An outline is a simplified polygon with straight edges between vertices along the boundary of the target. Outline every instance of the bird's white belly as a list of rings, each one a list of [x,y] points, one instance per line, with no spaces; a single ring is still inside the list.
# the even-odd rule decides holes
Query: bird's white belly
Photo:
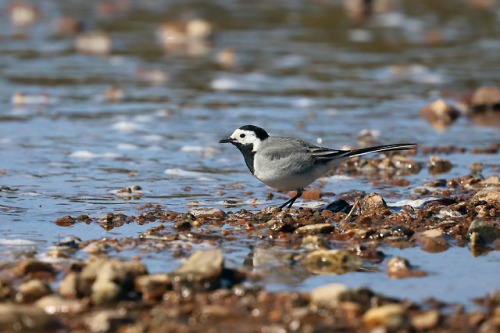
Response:
[[[321,167],[315,167],[308,170],[304,170],[303,172],[295,172],[298,170],[288,170],[281,168],[256,168],[255,175],[258,179],[267,185],[281,191],[290,191],[300,189],[310,184],[327,172],[329,168],[326,165]]]

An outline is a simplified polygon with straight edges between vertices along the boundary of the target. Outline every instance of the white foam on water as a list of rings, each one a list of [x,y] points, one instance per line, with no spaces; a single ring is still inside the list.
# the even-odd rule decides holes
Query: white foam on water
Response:
[[[206,177],[203,173],[192,171],[190,171],[178,168],[172,168],[170,169],[165,169],[164,173],[171,176],[183,177],[188,178],[196,178],[197,180],[204,181],[212,181],[213,179],[214,178]]]
[[[11,246],[23,246],[34,245],[39,244],[36,242],[31,240],[23,239],[14,239],[0,238],[0,245]]]
[[[87,150],[79,150],[69,154],[69,157],[85,161],[94,159],[98,158],[113,159],[119,157],[119,155],[117,154],[108,152],[104,153],[94,153]]]
[[[131,132],[136,130],[140,128],[140,125],[137,124],[133,122],[125,121],[121,121],[112,125],[112,128],[121,132]]]

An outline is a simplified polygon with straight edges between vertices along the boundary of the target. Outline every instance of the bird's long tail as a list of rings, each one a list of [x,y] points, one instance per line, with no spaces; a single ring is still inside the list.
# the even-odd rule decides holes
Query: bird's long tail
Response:
[[[341,157],[349,158],[350,157],[358,156],[370,153],[379,152],[389,151],[402,150],[415,149],[418,145],[414,143],[401,143],[403,144],[398,144],[384,145],[364,148],[352,150],[353,151],[345,151],[345,153],[343,153]]]

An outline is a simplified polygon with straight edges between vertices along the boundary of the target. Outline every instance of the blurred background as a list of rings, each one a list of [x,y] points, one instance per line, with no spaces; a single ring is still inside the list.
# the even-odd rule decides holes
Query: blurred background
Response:
[[[237,149],[218,145],[218,140],[244,124],[256,124],[274,135],[295,136],[333,148],[418,141],[420,149],[414,160],[423,166],[420,172],[406,176],[403,186],[380,182],[374,185],[372,180],[385,178],[379,174],[328,181],[323,190],[335,194],[355,189],[374,191],[393,201],[407,198],[415,187],[434,178],[450,178],[468,174],[470,164],[478,161],[485,176],[498,172],[500,45],[500,3],[495,0],[400,1],[396,0],[269,0],[263,1],[225,0],[201,1],[129,0],[77,1],[48,0],[44,1],[0,1],[0,210],[0,237],[48,244],[70,233],[86,239],[107,236],[136,235],[145,229],[137,224],[110,231],[80,223],[64,229],[52,222],[65,215],[99,217],[110,211],[138,215],[137,207],[149,203],[161,205],[165,209],[185,211],[194,204],[225,208],[231,199],[240,207],[259,210],[287,197],[276,192],[274,200],[266,201],[269,189],[250,175]],[[430,153],[442,153],[452,166],[443,173],[431,174],[426,167]]]

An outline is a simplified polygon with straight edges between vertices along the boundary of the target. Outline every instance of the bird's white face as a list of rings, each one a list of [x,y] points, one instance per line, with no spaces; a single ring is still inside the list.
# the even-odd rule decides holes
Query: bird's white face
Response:
[[[252,151],[256,152],[258,149],[262,141],[261,139],[257,137],[256,133],[254,131],[250,130],[236,129],[230,137],[230,140],[231,138],[233,144],[239,144],[245,146],[253,146]]]

